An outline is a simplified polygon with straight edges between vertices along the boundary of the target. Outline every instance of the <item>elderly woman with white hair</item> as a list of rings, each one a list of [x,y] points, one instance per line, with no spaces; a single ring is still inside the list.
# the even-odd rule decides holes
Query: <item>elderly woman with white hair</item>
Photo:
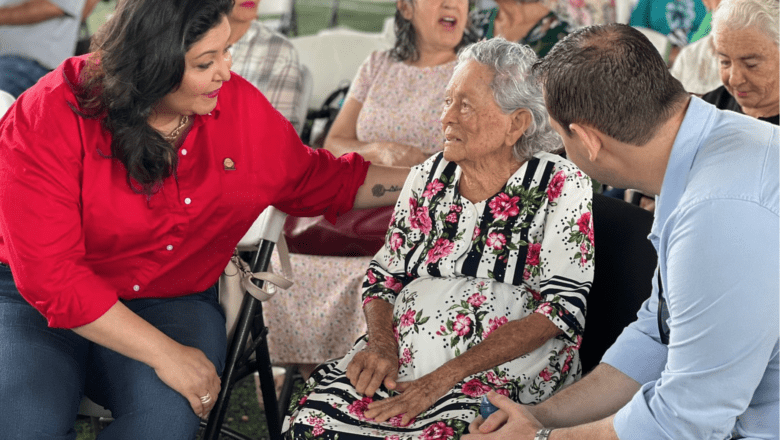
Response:
[[[446,92],[441,120],[445,150],[412,169],[403,189],[383,246],[365,272],[363,299],[368,331],[345,357],[318,368],[295,399],[285,423],[286,437],[293,438],[390,439],[410,438],[437,439],[458,438],[477,415],[481,396],[493,389],[521,403],[538,403],[579,378],[581,371],[578,352],[582,337],[586,299],[593,277],[592,187],[589,180],[572,162],[551,153],[561,147],[560,139],[550,127],[541,91],[530,69],[537,58],[530,48],[498,38],[477,43],[462,50]]]
[[[780,110],[780,52],[779,47],[780,39],[779,10],[778,0],[724,0],[713,14],[712,23],[716,53],[719,59],[722,86],[706,94],[702,98],[719,108],[734,111],[778,125]]]

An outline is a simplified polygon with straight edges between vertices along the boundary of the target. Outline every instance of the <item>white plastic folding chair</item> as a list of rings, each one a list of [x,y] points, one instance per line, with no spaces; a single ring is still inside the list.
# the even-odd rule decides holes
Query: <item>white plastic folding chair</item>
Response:
[[[15,99],[10,93],[0,90],[0,117],[2,117],[15,100]]]
[[[262,0],[259,5],[258,10],[258,19],[259,19],[280,32],[288,36],[297,35],[297,16],[295,6],[296,0]]]
[[[271,361],[266,338],[268,330],[264,322],[261,302],[270,298],[276,288],[265,287],[271,285],[286,288],[292,283],[268,271],[272,253],[278,242],[282,262],[286,261],[286,247],[281,236],[286,215],[270,205],[258,218],[239,243],[236,250],[252,252],[251,262],[246,265],[236,257],[228,267],[220,285],[220,300],[228,318],[229,345],[225,369],[222,375],[222,389],[206,424],[202,440],[216,440],[221,433],[231,438],[244,440],[249,438],[222,426],[233,385],[242,378],[255,372],[259,375],[270,440],[281,440],[281,425],[285,407],[291,390],[283,389],[281,399],[277,399]]]

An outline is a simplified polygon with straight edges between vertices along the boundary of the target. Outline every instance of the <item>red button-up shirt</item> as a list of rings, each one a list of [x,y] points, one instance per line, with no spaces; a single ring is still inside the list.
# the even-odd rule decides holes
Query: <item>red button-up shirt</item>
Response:
[[[151,197],[133,192],[127,183],[125,166],[110,156],[111,135],[102,128],[99,120],[78,117],[67,104],[77,102],[69,83],[77,83],[85,56],[69,59],[19,98],[0,122],[0,261],[10,264],[19,292],[48,319],[49,326],[71,328],[89,323],[101,316],[120,298],[171,297],[203,291],[216,282],[238,242],[258,215],[270,204],[292,215],[326,215],[332,219],[351,208],[358,187],[363,183],[369,164],[356,154],[335,158],[325,150],[313,150],[303,145],[289,122],[276,112],[259,91],[237,75],[223,84],[216,107],[209,115],[195,116],[191,130],[179,150],[177,175],[164,181],[162,189]]]

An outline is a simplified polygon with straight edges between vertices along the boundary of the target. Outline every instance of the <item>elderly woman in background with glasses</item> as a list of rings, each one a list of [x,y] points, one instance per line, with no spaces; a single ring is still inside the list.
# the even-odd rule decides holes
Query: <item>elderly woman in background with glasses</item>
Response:
[[[720,64],[720,74],[723,85],[701,97],[719,108],[734,111],[778,125],[780,110],[780,90],[778,86],[780,79],[780,49],[779,8],[777,0],[724,0],[713,15],[712,22],[715,48]]]
[[[538,84],[530,72],[537,58],[530,48],[499,38],[470,45],[460,54],[457,66],[445,94],[441,122],[445,150],[412,169],[396,206],[385,244],[369,265],[363,286],[363,304],[369,331],[343,359],[330,362],[315,372],[293,404],[285,425],[287,438],[300,439],[339,434],[346,438],[458,438],[476,416],[481,396],[493,389],[523,403],[538,403],[580,377],[579,355],[586,299],[593,277],[592,191],[589,179],[570,162],[549,152],[560,148],[560,138],[552,131]]]
[[[539,0],[496,0],[497,7],[478,11],[472,14],[472,21],[477,31],[478,37],[488,39],[498,36],[530,46],[540,58],[546,55],[555,43],[564,38],[570,31],[570,25],[559,17]]]

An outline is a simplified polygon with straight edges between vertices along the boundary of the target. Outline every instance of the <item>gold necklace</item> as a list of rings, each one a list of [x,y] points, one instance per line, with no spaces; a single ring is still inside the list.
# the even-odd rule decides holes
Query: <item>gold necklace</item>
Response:
[[[168,135],[162,135],[163,139],[169,143],[173,143],[180,135],[182,131],[189,121],[189,117],[187,115],[183,115],[180,120],[178,126],[171,131]]]

